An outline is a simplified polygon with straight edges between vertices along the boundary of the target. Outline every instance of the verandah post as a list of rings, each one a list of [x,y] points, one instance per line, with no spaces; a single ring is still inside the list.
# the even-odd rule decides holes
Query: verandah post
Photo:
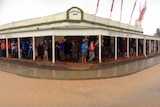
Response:
[[[33,60],[35,60],[35,37],[33,35],[32,39],[32,43],[33,55]]]
[[[21,58],[20,45],[20,38],[18,36],[17,40],[18,38],[18,58],[20,59]]]
[[[56,36],[52,35],[52,63],[55,63],[55,37]]]
[[[6,57],[8,57],[8,38],[6,38]]]
[[[127,58],[129,58],[129,37],[127,37]]]
[[[117,37],[115,37],[115,60],[117,60]]]
[[[99,35],[99,63],[102,63],[101,54],[101,47],[102,41],[102,37],[103,36]]]
[[[139,51],[138,44],[138,37],[136,40],[136,56],[138,56],[138,49]]]

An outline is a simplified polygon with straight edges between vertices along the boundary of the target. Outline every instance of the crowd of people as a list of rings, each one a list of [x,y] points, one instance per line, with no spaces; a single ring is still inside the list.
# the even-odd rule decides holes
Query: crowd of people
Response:
[[[31,59],[33,58],[33,44],[32,39],[28,38],[24,38],[26,39],[21,39],[20,46],[20,58]],[[48,57],[51,55],[47,52],[51,52],[48,50],[50,49],[49,46],[47,39],[44,39],[43,42],[43,44],[40,44],[39,42],[35,44],[35,47],[36,59],[43,59],[47,61],[49,60],[47,59],[52,57]],[[18,44],[17,39],[10,39],[8,42],[8,56],[14,58],[18,58]],[[0,43],[0,56],[2,57],[6,57],[6,44],[5,40],[1,40]]]
[[[61,61],[79,62],[83,63],[92,62],[93,60],[97,60],[99,55],[99,47],[97,39],[88,39],[82,42],[76,40],[72,40],[67,39],[65,40],[56,41],[55,44],[55,59]],[[44,38],[43,41],[44,42],[39,43],[39,41],[35,41],[35,58],[41,60],[47,61],[52,60],[52,43],[51,39]],[[20,40],[20,57],[23,58],[28,59],[32,59],[33,57],[33,43],[31,38],[25,38]],[[101,46],[102,52],[102,58],[111,57],[109,58],[114,58],[115,52],[115,47],[114,43],[107,42],[105,45],[105,41],[102,47]],[[9,57],[18,58],[18,43],[17,39],[9,39],[8,42],[8,55]],[[118,50],[118,55],[124,55],[125,58],[127,55],[127,42],[125,39],[118,43],[118,47],[117,52]],[[129,47],[130,57],[135,56],[136,56],[136,44],[134,39],[130,41]],[[6,57],[6,41],[4,40],[0,40],[0,56],[5,57]],[[140,55],[143,51],[143,44],[141,43],[138,44]],[[149,46],[147,41],[146,44],[146,50],[148,50]]]
[[[82,43],[80,42],[75,41],[77,40],[67,41],[69,40],[63,41],[65,40],[61,40],[59,41],[58,41],[54,44],[56,44],[56,59],[61,61],[65,61],[80,62],[85,63],[93,61],[95,58],[96,60],[96,55],[98,55],[98,53],[96,49],[98,48],[97,44],[99,43],[97,41],[93,41],[93,40],[90,42],[89,43],[87,39],[86,41]]]

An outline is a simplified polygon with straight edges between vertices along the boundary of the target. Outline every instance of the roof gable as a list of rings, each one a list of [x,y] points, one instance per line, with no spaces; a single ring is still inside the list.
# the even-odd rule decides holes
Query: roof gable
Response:
[[[15,22],[8,24],[7,24],[0,26],[0,29],[1,33],[9,32],[7,31],[10,30],[10,32],[15,32],[13,31],[19,32],[32,30],[38,30],[34,28],[41,27],[44,29],[59,28],[57,27],[64,28],[74,28],[72,27],[79,28],[87,28],[85,27],[102,29],[115,30],[119,31],[121,30],[134,32],[143,33],[143,29],[139,27],[133,26],[115,21],[108,19],[100,17],[86,13],[82,12],[84,11],[77,7],[72,7],[65,12],[56,14],[43,17],[35,18],[32,19]]]

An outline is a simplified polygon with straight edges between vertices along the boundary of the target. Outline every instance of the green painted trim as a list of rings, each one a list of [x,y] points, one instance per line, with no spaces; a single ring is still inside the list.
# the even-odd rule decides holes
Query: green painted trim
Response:
[[[75,22],[79,23],[79,22],[83,21],[84,14],[83,10],[77,7],[71,7],[71,8],[67,10],[66,18],[68,22]],[[79,20],[71,20],[69,17],[69,11],[74,8],[75,8],[79,10],[80,10],[81,14],[81,19]]]
[[[67,20],[61,20],[57,21],[54,21],[42,23],[36,24],[27,25],[23,26],[14,27],[3,29],[0,30],[1,31],[9,30],[22,28],[31,27],[37,26],[46,25],[57,23],[67,22]]]
[[[129,29],[127,29],[120,27],[112,26],[104,24],[91,21],[85,20],[82,21],[90,24],[93,24],[94,26],[94,24],[106,27],[116,28],[117,29],[131,31],[136,32],[143,33],[143,32]]]
[[[136,32],[141,33],[142,33],[144,32],[129,29],[122,28],[120,27],[112,26],[100,23],[90,21],[86,20],[60,20],[58,21],[54,21],[42,23],[29,25],[22,26],[14,27],[3,29],[0,30],[1,31],[10,30],[22,28],[33,27],[37,26],[46,25],[54,24],[66,22],[73,23],[79,23],[83,22],[88,23],[93,25],[97,25],[105,27],[109,28],[107,27],[109,27],[118,29],[123,30]],[[103,28],[98,28],[101,29]],[[94,29],[93,27],[92,29]]]
[[[3,31],[10,30],[23,28],[34,27],[38,26],[36,27],[43,25],[47,25],[61,23],[65,22],[74,23],[79,23],[83,22],[93,25],[97,25],[102,26],[107,28],[105,29],[109,28],[113,28],[121,30],[131,31],[134,32],[142,33],[144,32],[135,30],[127,29],[121,27],[108,25],[107,24],[94,22],[92,21],[84,20],[84,14],[83,10],[77,7],[71,7],[71,8],[67,10],[66,17],[66,19],[57,21],[53,21],[41,23],[34,24],[21,26],[13,27],[2,29],[0,29],[0,31]],[[71,9],[72,9],[75,8],[79,10],[80,10],[81,14],[81,19],[79,20],[73,20],[69,18],[69,13]],[[99,28],[102,29],[104,28]]]

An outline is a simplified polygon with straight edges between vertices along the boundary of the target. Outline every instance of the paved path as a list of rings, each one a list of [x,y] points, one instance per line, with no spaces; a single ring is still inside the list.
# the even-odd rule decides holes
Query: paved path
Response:
[[[27,78],[8,73],[0,71],[0,107],[159,107],[160,105],[160,64],[158,64],[142,71],[131,75],[117,78],[104,79],[84,80],[57,80],[37,79]]]

